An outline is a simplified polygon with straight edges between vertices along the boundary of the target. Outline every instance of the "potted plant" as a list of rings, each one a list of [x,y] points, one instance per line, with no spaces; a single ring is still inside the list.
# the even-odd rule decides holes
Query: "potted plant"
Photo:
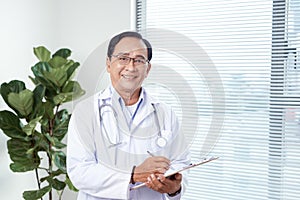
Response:
[[[33,82],[36,87],[32,90],[26,88],[25,83],[19,80],[13,80],[8,83],[1,83],[1,95],[6,103],[12,110],[4,110],[0,111],[0,127],[4,134],[8,136],[7,147],[11,160],[10,169],[14,172],[20,172],[35,171],[38,189],[23,192],[23,198],[27,200],[42,199],[44,195],[49,194],[49,200],[52,200],[52,191],[57,191],[60,200],[66,185],[72,190],[76,190],[68,177],[66,170],[66,156],[64,152],[66,145],[62,142],[67,132],[70,115],[67,109],[61,108],[64,103],[72,101],[85,93],[78,82],[73,80],[75,71],[80,64],[70,59],[71,51],[65,48],[60,49],[52,55],[44,46],[34,48],[34,54],[39,60],[35,65],[31,67],[34,77],[29,77]]]

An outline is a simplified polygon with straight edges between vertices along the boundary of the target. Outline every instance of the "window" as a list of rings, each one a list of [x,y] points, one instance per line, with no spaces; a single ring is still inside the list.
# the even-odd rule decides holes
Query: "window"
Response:
[[[153,67],[145,86],[154,93],[173,107],[179,116],[185,133],[191,145],[192,160],[197,162],[201,157],[213,155],[221,159],[189,171],[189,186],[183,198],[187,200],[196,199],[217,200],[280,199],[289,200],[300,199],[299,187],[300,183],[300,66],[299,58],[300,40],[300,2],[296,0],[231,0],[225,1],[217,0],[205,1],[189,0],[183,1],[161,0],[137,0],[137,29],[153,44],[154,52],[152,63]]]

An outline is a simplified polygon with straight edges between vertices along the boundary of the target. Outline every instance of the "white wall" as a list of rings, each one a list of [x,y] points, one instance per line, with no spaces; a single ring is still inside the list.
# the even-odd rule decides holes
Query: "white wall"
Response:
[[[92,69],[86,65],[93,65],[95,71],[105,63],[105,56],[99,54],[99,60],[96,53],[106,53],[103,49],[108,39],[113,35],[121,31],[130,29],[131,9],[131,0],[112,0],[108,1],[94,0],[25,0],[0,0],[0,71],[0,83],[7,82],[13,79],[18,79],[24,81],[27,87],[31,89],[32,85],[27,77],[31,74],[30,67],[37,62],[33,54],[33,47],[43,45],[47,47],[50,51],[54,51],[62,47],[66,47],[72,50],[72,58],[81,63],[80,77],[79,81],[88,94],[92,93],[95,89],[95,85],[85,71]],[[21,173],[12,173],[9,168],[10,160],[7,151],[6,145],[7,137],[0,131],[0,199],[18,200],[22,198],[22,191],[27,190],[36,189],[36,184],[35,177],[33,172]],[[64,199],[75,199],[76,194],[72,192],[66,192]],[[0,101],[0,110],[8,109],[7,108],[1,96]],[[92,74],[96,77],[95,72]]]

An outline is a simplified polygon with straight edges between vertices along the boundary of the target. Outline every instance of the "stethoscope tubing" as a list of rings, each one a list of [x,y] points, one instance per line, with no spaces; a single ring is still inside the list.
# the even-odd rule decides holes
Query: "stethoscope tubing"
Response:
[[[101,105],[100,104],[100,99],[98,99],[99,118],[100,122],[100,127],[103,127],[105,134],[105,135],[108,140],[110,144],[109,147],[114,147],[119,145],[123,143],[120,140],[120,132],[118,127],[118,132],[116,140],[118,142],[113,143],[108,135],[108,132],[104,124],[104,122],[102,114],[102,109],[106,106],[108,106],[112,111],[117,125],[118,123],[118,115],[116,111],[113,107],[112,104],[109,104],[103,101]],[[167,142],[166,138],[163,137],[161,131],[162,133],[160,122],[157,111],[156,105],[152,104],[154,111],[156,123],[159,129],[156,141],[156,143],[159,147],[163,147],[165,146]]]

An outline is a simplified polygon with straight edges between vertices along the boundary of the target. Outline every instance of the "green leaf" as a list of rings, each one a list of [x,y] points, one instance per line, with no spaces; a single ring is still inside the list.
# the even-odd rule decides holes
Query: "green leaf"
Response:
[[[39,60],[43,62],[46,62],[50,60],[51,52],[49,50],[42,46],[41,46],[34,48],[34,53]]]
[[[56,87],[56,90],[49,90],[48,87],[45,94],[45,98],[47,102],[55,103],[53,101],[53,99],[58,93],[60,93],[59,88]]]
[[[35,75],[35,79],[40,83],[45,86],[48,90],[57,92],[56,91],[58,90],[54,83],[50,81],[46,75],[45,74],[46,72],[50,72],[53,68],[48,64],[50,63],[44,62],[38,62],[38,63],[34,65],[31,69],[34,75]]]
[[[66,174],[64,172],[59,169],[58,169],[54,171],[52,171],[52,177],[58,176],[62,174]]]
[[[62,57],[66,59],[71,55],[71,50],[70,50],[66,48],[61,48],[63,49],[60,49],[54,53],[52,57],[58,56]]]
[[[13,113],[9,111],[0,111],[0,127],[4,133],[5,134],[9,137],[14,138],[18,138],[23,139],[27,136],[26,135],[22,130],[21,126],[21,122],[19,118]]]
[[[24,172],[31,171],[39,167],[36,165],[31,164],[33,163],[23,162],[22,163],[20,162],[16,163],[11,163],[10,165],[10,169],[14,172]]]
[[[7,141],[8,152],[10,155],[12,161],[25,161],[32,157],[32,154],[27,154],[28,149],[32,148],[31,141],[27,141],[20,139],[11,139]]]
[[[69,178],[67,174],[65,182],[68,186],[70,190],[77,192],[79,191],[73,184]]]
[[[84,95],[85,93],[85,92],[81,87],[78,82],[74,81],[69,81],[63,88],[61,93],[57,95],[53,98],[54,103],[57,105],[71,101],[76,99]]]
[[[41,129],[43,134],[48,133],[49,131],[49,127],[50,121],[54,118],[55,114],[54,116],[54,110],[55,106],[52,102],[48,101],[44,103],[42,104],[44,105],[42,105],[45,112],[44,111],[43,119],[40,121],[41,125]]]
[[[40,178],[40,182],[42,183],[47,180],[51,178],[53,176],[50,175],[42,178]]]
[[[19,93],[24,90],[26,89],[24,82],[17,80],[13,80],[8,83],[3,83],[1,86],[1,94],[6,104],[11,108],[20,116],[21,114],[13,107],[12,106],[8,101],[8,95],[11,93]]]
[[[43,99],[45,95],[46,88],[42,85],[41,84],[37,85],[33,92],[34,96],[34,102],[32,114],[30,116],[30,120],[31,120],[38,117],[43,116],[45,112],[45,107],[43,105]]]
[[[57,138],[53,137],[51,137],[48,133],[44,135],[46,136],[46,138],[51,142],[52,146],[58,149],[61,149],[66,147],[66,144],[63,143],[58,140]]]
[[[28,76],[31,81],[36,85],[40,84],[38,83],[40,82],[33,77],[29,76]]]
[[[61,93],[59,94],[55,96],[54,95],[53,101],[55,105],[59,105],[63,103],[68,101],[68,100],[72,94],[70,93]]]
[[[40,181],[43,182],[46,180],[47,180],[47,181],[52,187],[53,188],[57,190],[63,190],[65,188],[66,184],[65,182],[61,181],[56,178],[53,178],[57,175],[55,175],[56,171],[53,173],[52,173],[48,176],[41,178]]]
[[[10,105],[18,111],[21,115],[22,116],[28,116],[32,112],[34,100],[33,102],[33,94],[30,90],[26,89],[18,93],[9,93],[8,96],[8,101]]]
[[[65,173],[66,173],[66,155],[61,151],[57,151],[53,153],[53,157],[52,159],[57,167],[57,168],[61,170]]]
[[[44,186],[46,187],[39,189],[41,190],[35,190],[27,191],[23,192],[23,198],[26,200],[36,200],[41,198],[47,193],[51,191],[52,188],[49,184],[48,186]]]
[[[50,149],[48,148],[50,148],[49,143],[47,139],[44,134],[43,134],[39,132],[35,131],[34,134],[34,140],[33,144],[34,142],[34,147],[32,147],[36,152],[39,151],[45,151],[49,153],[50,153]]]
[[[48,88],[48,89],[57,91],[58,92],[60,88],[64,85],[67,80],[67,76],[66,69],[62,68],[54,68],[49,65],[49,63],[45,62],[40,62],[38,63],[32,67],[32,70],[37,80],[39,80],[42,84]]]
[[[62,68],[54,68],[49,71],[45,71],[44,73],[44,76],[48,78],[46,79],[50,81],[57,87],[60,88],[64,85],[67,80],[67,76],[66,71]]]
[[[55,178],[51,180],[53,180],[51,183],[52,187],[57,190],[63,190],[65,188],[66,184],[66,183]]]
[[[46,101],[48,102],[43,103],[43,105],[45,109],[45,116],[47,119],[51,119],[54,118],[54,112],[55,104],[52,103],[52,102]]]
[[[80,64],[77,62],[72,62],[74,61],[70,62],[67,68],[66,67],[67,75],[67,79],[70,80],[72,78],[75,71],[79,66]]]
[[[70,81],[63,87],[62,92],[67,93],[73,93],[72,97],[73,98],[69,100],[73,100],[78,98],[85,94],[85,91],[81,88],[80,84],[76,81]]]
[[[18,93],[26,89],[25,83],[21,81],[17,80],[13,80],[8,83],[5,83],[1,84],[1,94],[5,100],[6,99],[7,99],[8,94],[12,92],[17,93]]]
[[[37,85],[33,92],[34,94],[34,99],[35,105],[36,105],[42,102],[43,98],[45,94],[46,89],[43,85],[39,84],[40,85]]]
[[[63,139],[68,130],[68,126],[70,118],[70,116],[67,110],[65,109],[64,109],[60,111],[56,114],[55,120],[54,118],[53,132],[53,136],[56,138],[60,141]]]
[[[11,139],[7,141],[8,154],[9,153],[11,159],[14,163],[11,164],[10,167],[13,172],[21,172],[30,171],[34,169],[39,168],[38,167],[40,163],[40,159],[37,153],[38,152],[34,150],[30,150],[34,147],[32,147],[32,141],[28,141],[20,139]]]
[[[39,117],[32,120],[26,125],[21,129],[28,135],[28,136],[33,134],[34,131],[38,122],[42,119],[42,116]]]
[[[60,67],[67,63],[68,60],[60,56],[54,56],[54,57],[50,59],[49,64],[52,65],[50,66],[54,68],[58,68]]]

